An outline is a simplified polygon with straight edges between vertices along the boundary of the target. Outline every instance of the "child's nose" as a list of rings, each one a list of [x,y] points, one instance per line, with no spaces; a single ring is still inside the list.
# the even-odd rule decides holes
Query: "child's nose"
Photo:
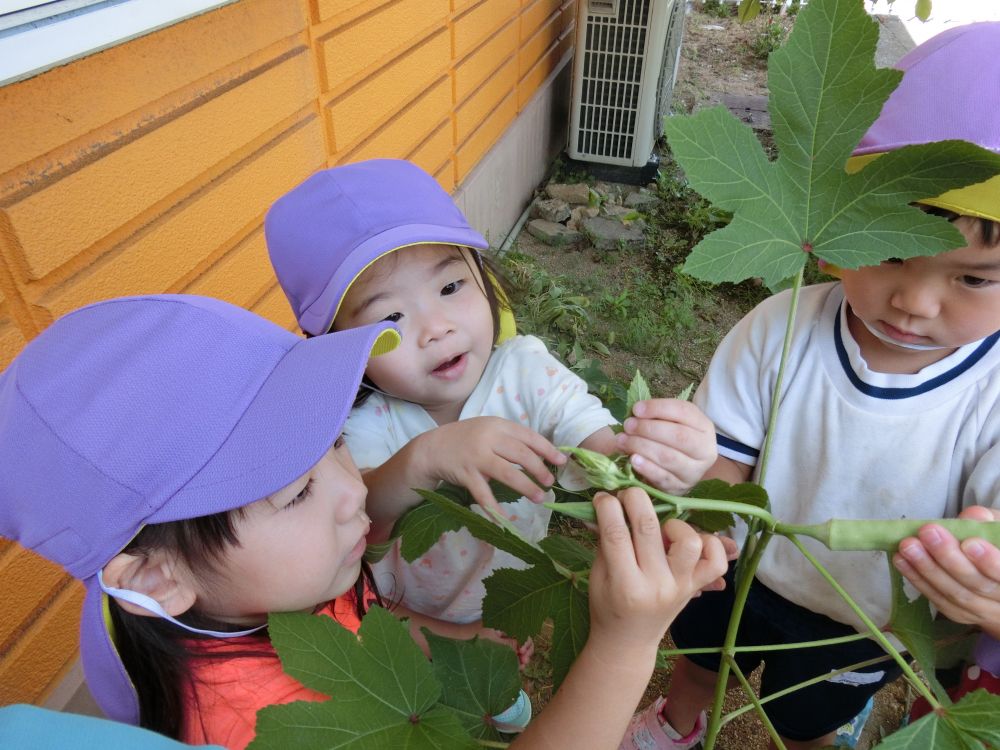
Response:
[[[361,479],[353,476],[344,480],[343,491],[340,503],[336,511],[336,516],[338,523],[347,523],[360,514],[364,512],[367,492],[367,488]]]
[[[426,346],[439,340],[455,330],[455,326],[451,318],[442,312],[438,311],[430,311],[423,318],[420,336],[420,346]]]
[[[893,306],[909,315],[916,317],[929,318],[936,317],[940,309],[939,296],[932,284],[915,284],[911,283],[898,287],[890,300]]]

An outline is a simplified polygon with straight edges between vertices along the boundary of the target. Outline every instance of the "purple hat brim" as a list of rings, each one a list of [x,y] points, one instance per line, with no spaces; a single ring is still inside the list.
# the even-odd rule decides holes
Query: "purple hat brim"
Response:
[[[226,440],[208,462],[162,507],[147,518],[146,523],[159,523],[192,517],[191,508],[197,508],[204,515],[230,510],[276,492],[302,476],[318,462],[340,434],[351,408],[371,352],[380,336],[387,330],[398,336],[391,323],[380,323],[300,341],[288,351],[267,377]]]
[[[490,247],[481,234],[470,228],[452,227],[436,224],[408,224],[391,228],[369,238],[354,248],[344,259],[318,297],[305,308],[299,317],[299,322],[303,330],[317,336],[330,330],[349,287],[366,268],[381,257],[394,251],[417,245],[432,244],[455,245],[484,251]]]

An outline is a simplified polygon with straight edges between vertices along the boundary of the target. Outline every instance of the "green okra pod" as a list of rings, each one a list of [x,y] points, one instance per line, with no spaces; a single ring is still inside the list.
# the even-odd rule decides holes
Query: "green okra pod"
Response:
[[[880,550],[888,552],[895,552],[901,540],[907,537],[916,536],[920,528],[929,523],[937,524],[951,533],[960,541],[972,537],[978,537],[1000,548],[1000,523],[963,519],[909,519],[875,520],[832,519],[821,524],[803,525],[777,524],[774,532],[785,535],[794,534],[816,538],[833,551],[865,551]]]

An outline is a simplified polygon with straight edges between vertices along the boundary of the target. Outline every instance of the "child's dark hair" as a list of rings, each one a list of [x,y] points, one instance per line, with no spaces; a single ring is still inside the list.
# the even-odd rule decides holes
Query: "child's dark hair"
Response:
[[[184,727],[185,687],[192,678],[190,670],[192,659],[276,656],[270,647],[266,628],[253,634],[235,639],[245,650],[230,650],[217,655],[192,653],[184,643],[213,637],[192,633],[158,617],[135,615],[124,610],[112,598],[109,609],[112,618],[115,645],[138,695],[139,701],[140,726],[180,740]],[[190,571],[215,570],[227,547],[239,544],[234,524],[243,514],[243,507],[227,512],[185,520],[146,526],[123,551],[135,555],[147,555],[158,549],[175,550]],[[369,568],[365,562],[353,592],[359,619],[368,607],[371,596],[364,597],[365,587],[374,595],[373,603],[382,604]],[[234,630],[233,624],[220,622],[191,610],[178,618],[192,627],[221,631]]]
[[[927,213],[944,218],[953,223],[958,219],[965,218],[973,222],[982,244],[992,248],[1000,245],[1000,222],[980,217],[974,217],[943,208],[923,204],[919,206]]]

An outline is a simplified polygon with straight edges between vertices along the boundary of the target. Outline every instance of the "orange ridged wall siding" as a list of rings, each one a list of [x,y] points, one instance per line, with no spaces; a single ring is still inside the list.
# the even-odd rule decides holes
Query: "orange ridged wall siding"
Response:
[[[0,369],[57,316],[98,299],[136,293],[187,292],[216,296],[249,308],[291,329],[295,325],[267,261],[261,224],[266,208],[278,196],[319,168],[376,156],[408,157],[435,175],[445,189],[454,190],[510,126],[572,45],[576,3],[572,0],[243,0],[0,89]],[[10,542],[0,539],[0,704],[43,701],[77,657],[77,616],[83,589],[53,566]]]

